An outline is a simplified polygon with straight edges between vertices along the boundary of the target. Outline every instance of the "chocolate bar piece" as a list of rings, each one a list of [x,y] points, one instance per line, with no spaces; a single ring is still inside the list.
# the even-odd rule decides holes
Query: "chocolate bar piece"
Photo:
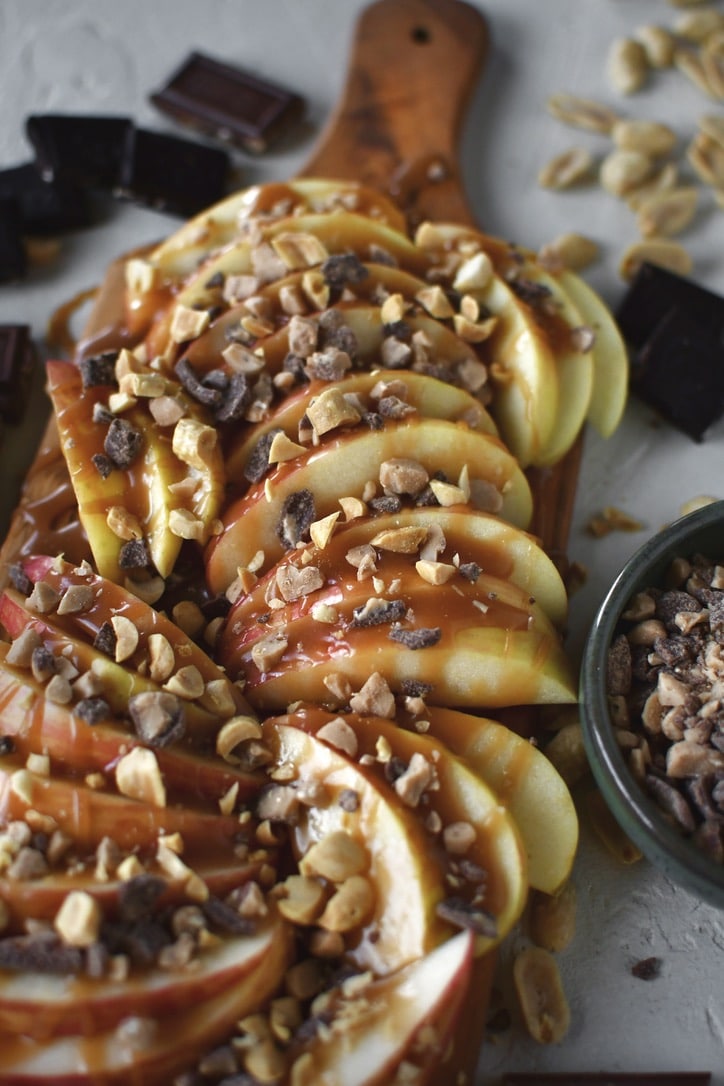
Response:
[[[23,234],[34,236],[44,236],[53,235],[89,225],[93,219],[88,194],[75,186],[64,182],[45,182],[33,162],[25,164],[0,171],[0,198],[10,198],[16,200],[20,208]]]
[[[644,263],[628,289],[616,314],[617,320],[624,338],[635,349],[643,346],[666,314],[674,307],[689,311],[703,326],[717,328],[724,325],[724,299],[694,282],[667,270],[650,264]]]
[[[35,350],[30,335],[30,328],[26,325],[0,324],[0,416],[6,421],[12,423],[19,422],[23,414],[29,392],[33,367],[35,360]]]
[[[35,151],[37,167],[46,181],[64,180],[82,187],[94,187],[110,191],[118,185],[125,141],[133,122],[128,117],[61,114],[31,115],[26,121],[26,134]]]
[[[118,195],[148,206],[182,216],[189,216],[218,201],[226,192],[226,183],[230,162],[226,151],[174,136],[140,128],[132,128],[126,136]]]
[[[198,52],[192,52],[161,90],[152,94],[150,99],[157,108],[181,123],[193,126],[200,131],[254,153],[264,152],[286,127],[301,117],[305,105],[302,98],[280,86]]]
[[[516,1073],[509,1072],[503,1075],[502,1086],[708,1086],[711,1080],[711,1072],[678,1072],[634,1073],[620,1072]]]
[[[0,197],[0,282],[5,282],[21,278],[27,272],[27,258],[22,236],[22,215],[18,201],[11,197]]]

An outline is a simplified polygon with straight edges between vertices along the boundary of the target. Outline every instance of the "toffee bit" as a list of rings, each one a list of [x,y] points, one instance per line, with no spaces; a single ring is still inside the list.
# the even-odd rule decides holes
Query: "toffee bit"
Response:
[[[207,386],[199,379],[193,367],[187,357],[182,357],[175,365],[174,372],[183,387],[193,399],[205,406],[215,408],[221,403],[222,395],[219,389]]]
[[[433,646],[440,641],[442,634],[441,627],[427,628],[407,629],[397,626],[390,631],[389,638],[412,650],[417,650]]]
[[[141,739],[153,747],[163,747],[181,738],[185,729],[185,714],[182,702],[173,694],[166,691],[147,690],[133,696],[128,699],[128,710],[136,732]]]
[[[401,620],[404,616],[407,608],[405,603],[402,599],[388,600],[372,597],[362,606],[353,609],[352,627],[361,628],[370,627]]]
[[[497,924],[495,918],[486,910],[479,906],[475,906],[464,899],[454,897],[450,897],[438,903],[436,913],[438,917],[460,929],[470,930],[478,935],[490,938],[495,938],[497,934]]]
[[[283,503],[280,519],[277,528],[277,536],[282,544],[288,549],[295,547],[298,542],[309,539],[309,528],[316,518],[314,498],[310,490],[304,488],[289,495]]]
[[[104,622],[100,627],[93,641],[93,647],[100,652],[115,659],[115,653],[117,638],[114,628],[110,622]]]
[[[110,458],[104,454],[95,454],[91,457],[91,461],[102,479],[106,479],[110,475],[113,470],[114,466]]]
[[[89,725],[94,725],[111,718],[111,710],[107,701],[103,698],[98,696],[84,698],[77,702],[73,708],[74,713]]]
[[[150,566],[150,556],[144,539],[131,539],[124,543],[121,547],[119,552],[118,561],[120,569],[141,569]]]
[[[115,366],[117,358],[116,352],[110,351],[86,358],[81,360],[80,367],[83,388],[102,386],[117,386],[115,371]]]
[[[126,468],[130,466],[140,453],[143,440],[142,434],[125,419],[115,418],[110,425],[104,441],[104,451],[114,465],[120,468]]]

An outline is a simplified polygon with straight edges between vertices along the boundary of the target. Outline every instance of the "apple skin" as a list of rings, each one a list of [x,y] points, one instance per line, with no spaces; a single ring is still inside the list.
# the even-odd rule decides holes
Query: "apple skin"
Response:
[[[278,920],[257,934],[235,938],[227,938],[218,946],[202,952],[192,969],[165,972],[157,969],[119,982],[105,978],[99,981],[74,977],[32,973],[0,973],[0,1032],[21,1035],[38,1042],[70,1035],[89,1037],[115,1029],[123,1020],[130,1017],[155,1018],[180,1014],[240,983],[250,972],[255,971],[275,940],[285,938]]]
[[[64,1037],[42,1043],[7,1034],[0,1036],[4,1064],[2,1086],[126,1086],[130,1083],[141,1083],[145,1086],[168,1086],[177,1074],[195,1066],[201,1056],[223,1041],[234,1030],[236,1022],[254,1011],[272,997],[281,985],[292,954],[290,934],[285,924],[277,929],[259,963],[236,984],[231,985],[208,1001],[176,1015],[171,1014],[160,1016],[148,1044],[137,1047],[125,1042],[118,1030],[105,1031],[90,1039],[82,1037]]]
[[[302,1051],[311,1054],[320,1081],[333,1074],[335,1086],[386,1086],[391,1083],[401,1062],[408,1058],[423,1069],[420,1077],[414,1079],[423,1086],[439,1080],[442,1073],[448,1082],[446,1064],[455,1054],[454,1025],[464,1000],[471,997],[470,986],[473,964],[473,940],[468,932],[461,932],[438,947],[425,957],[386,978],[374,981],[362,991],[363,1005],[345,1024],[345,1029],[320,1031]]]
[[[568,878],[574,861],[578,842],[578,821],[574,803],[565,783],[547,757],[529,741],[499,722],[447,708],[428,706],[424,715],[430,722],[430,733],[470,766],[490,787],[514,818],[527,854],[529,883],[532,887],[548,894],[555,894]],[[414,729],[414,721],[408,725]]]

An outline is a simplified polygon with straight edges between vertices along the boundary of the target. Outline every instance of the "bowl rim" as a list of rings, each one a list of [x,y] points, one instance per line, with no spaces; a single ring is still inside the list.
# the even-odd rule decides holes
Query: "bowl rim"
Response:
[[[581,663],[579,701],[584,743],[594,778],[615,818],[633,842],[648,859],[676,883],[724,910],[724,865],[717,866],[689,839],[668,823],[653,799],[648,796],[633,775],[616,740],[613,725],[601,728],[599,721],[609,721],[605,681],[607,652],[623,610],[634,592],[658,583],[670,561],[678,555],[707,550],[697,541],[705,534],[721,531],[721,552],[724,557],[724,500],[713,502],[679,518],[657,532],[628,559],[600,605],[586,640]]]

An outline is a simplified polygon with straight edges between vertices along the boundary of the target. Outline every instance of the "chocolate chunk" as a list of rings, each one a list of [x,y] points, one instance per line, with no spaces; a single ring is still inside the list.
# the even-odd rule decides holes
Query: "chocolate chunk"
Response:
[[[372,499],[368,504],[370,508],[376,513],[381,514],[398,512],[402,507],[402,499],[397,495],[383,495]]]
[[[66,180],[77,185],[111,190],[118,184],[125,140],[133,122],[127,117],[107,115],[40,114],[30,116],[26,121],[26,134],[35,152],[37,167],[46,181]]]
[[[127,134],[119,184],[116,194],[147,206],[182,216],[189,216],[218,201],[225,195],[229,158],[225,151],[166,134],[133,127]]]
[[[434,688],[434,684],[420,680],[406,679],[401,682],[401,688],[404,695],[411,697],[424,697],[430,693]]]
[[[147,546],[143,539],[133,539],[123,543],[120,549],[118,560],[120,569],[143,569],[149,566],[151,561]]]
[[[470,562],[466,563],[461,563],[459,567],[459,572],[464,578],[472,583],[475,583],[482,573],[482,569],[476,562]]]
[[[251,400],[252,394],[248,379],[245,374],[235,371],[228,380],[220,402],[214,413],[216,423],[226,423],[241,420],[245,411]]]
[[[115,418],[110,425],[104,443],[104,450],[114,465],[120,468],[126,468],[130,466],[140,453],[143,440],[142,434],[124,419]]]
[[[28,325],[0,324],[0,416],[10,423],[19,423],[26,408],[36,356]]]
[[[218,898],[210,897],[200,906],[212,930],[225,934],[242,935],[247,935],[254,931],[253,922],[249,919],[241,916],[234,908]]]
[[[494,938],[497,934],[497,925],[494,917],[486,910],[479,906],[474,906],[463,898],[451,897],[438,903],[436,910],[436,915],[459,929],[470,930],[479,935]]]
[[[442,634],[441,627],[429,628],[406,629],[402,627],[394,627],[389,634],[390,638],[410,649],[415,650],[433,646],[440,641]]]
[[[80,362],[80,366],[83,388],[102,386],[117,386],[115,367],[118,356],[116,351],[108,351],[99,354],[83,358]]]
[[[255,153],[263,153],[288,125],[300,118],[303,110],[303,100],[297,95],[276,84],[198,52],[192,52],[162,88],[151,95],[151,101],[158,109],[184,124],[192,126],[200,131]]]
[[[361,282],[368,277],[369,273],[367,269],[356,254],[351,253],[335,254],[327,258],[321,265],[321,271],[326,282],[332,287],[341,289],[350,284],[354,285]]]
[[[74,713],[91,726],[111,718],[111,711],[108,702],[103,698],[98,696],[84,698],[77,702],[73,708]]]
[[[285,432],[280,428],[274,428],[262,436],[254,446],[244,469],[244,476],[250,483],[255,484],[261,481],[270,469],[269,454],[274,438],[279,434]]]
[[[308,531],[316,516],[314,499],[312,493],[305,488],[289,495],[283,504],[282,511],[277,529],[277,536],[285,547],[292,548],[296,546],[298,542],[308,538]]]
[[[678,308],[692,315],[702,325],[714,330],[724,324],[724,299],[694,282],[665,269],[644,263],[629,287],[615,315],[622,333],[631,347],[638,349],[644,345],[663,319],[673,310]]]
[[[25,973],[29,972],[59,975],[78,975],[83,967],[83,955],[80,949],[64,945],[55,933],[43,932],[38,934],[11,936],[0,939],[0,969]]]
[[[206,385],[198,376],[187,357],[182,357],[175,365],[174,372],[185,390],[198,402],[213,409],[221,402],[222,394],[219,389]]]
[[[117,638],[114,628],[110,622],[103,622],[95,636],[93,643],[93,647],[98,651],[110,657],[114,657],[115,653]]]
[[[12,584],[20,593],[26,597],[32,593],[33,588],[33,584],[24,569],[22,563],[18,562],[10,565],[8,572],[9,577]]]
[[[656,410],[663,418],[698,442],[702,440],[708,428],[724,414],[724,319],[720,326],[704,323],[694,311],[676,305],[664,315],[632,361],[631,386],[637,396]]]
[[[149,874],[140,874],[122,883],[119,890],[119,912],[121,919],[125,922],[134,922],[149,914],[166,888],[166,882],[161,877]]]
[[[15,744],[12,738],[8,736],[0,736],[0,756],[5,756],[14,752],[15,748]]]
[[[108,477],[112,471],[114,466],[110,458],[104,454],[95,454],[91,457],[91,461],[101,477],[104,479]]]
[[[19,203],[15,198],[8,196],[0,196],[0,282],[6,282],[22,278],[27,273],[27,258],[22,233],[22,214]]]
[[[392,600],[376,599],[372,598],[364,605],[353,609],[352,627],[363,628],[379,625],[401,620],[404,616],[407,608],[405,602],[400,599]]]
[[[0,199],[7,198],[16,200],[21,212],[23,234],[34,236],[54,235],[89,225],[92,220],[92,209],[86,192],[64,182],[48,182],[43,179],[33,163],[28,163],[0,171]]]
[[[181,738],[185,730],[185,713],[181,701],[173,694],[165,691],[150,690],[131,696],[128,701],[128,711],[138,736],[152,747],[164,747]]]

